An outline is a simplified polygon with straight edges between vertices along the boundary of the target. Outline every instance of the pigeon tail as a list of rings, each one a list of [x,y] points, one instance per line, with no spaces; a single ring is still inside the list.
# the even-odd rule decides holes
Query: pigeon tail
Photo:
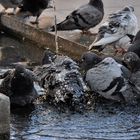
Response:
[[[94,49],[102,48],[105,49],[103,48],[108,44],[110,44],[120,39],[120,37],[118,36],[112,36],[105,38],[101,38],[99,41],[98,37],[89,47],[89,50]],[[104,46],[104,47],[100,47],[103,46]]]

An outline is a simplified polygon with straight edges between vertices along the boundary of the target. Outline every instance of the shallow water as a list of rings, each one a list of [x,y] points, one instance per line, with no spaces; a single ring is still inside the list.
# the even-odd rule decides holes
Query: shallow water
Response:
[[[74,113],[67,112],[67,113],[58,112],[58,110],[44,103],[42,104],[35,105],[35,108],[30,112],[26,110],[18,111],[18,114],[12,114],[11,117],[11,139],[17,139],[15,138],[24,139],[29,139],[52,140],[67,140],[65,139],[73,140],[84,139],[82,140],[99,139],[118,139],[126,140],[135,139],[140,139],[140,106],[130,106],[120,107],[113,105],[114,107],[107,105],[108,104],[98,106],[95,111],[85,112],[84,114]]]
[[[103,139],[110,140],[117,139],[123,140],[140,139],[140,105],[131,106],[125,105],[116,104],[108,103],[97,103],[95,110],[87,111],[81,114],[79,113],[66,111],[65,113],[58,111],[58,109],[47,104],[47,103],[38,101],[34,106],[32,106],[20,109],[12,110],[11,115],[11,140],[19,139],[30,140],[35,140],[33,139],[42,140],[80,140]],[[24,43],[20,40],[15,40],[6,36],[2,35],[0,38],[0,54],[1,58],[0,65],[5,68],[11,66],[11,64],[20,61],[24,61],[35,62],[40,60],[42,52],[42,49],[41,51],[35,48],[33,49],[31,44]]]

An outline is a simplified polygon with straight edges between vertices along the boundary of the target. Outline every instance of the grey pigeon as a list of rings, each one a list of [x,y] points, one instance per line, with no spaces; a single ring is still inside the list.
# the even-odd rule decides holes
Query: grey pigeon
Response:
[[[75,10],[70,14],[67,16],[65,20],[58,24],[57,25],[57,30],[72,30],[79,29],[83,31],[83,32],[86,31],[100,23],[103,18],[104,14],[104,9],[102,0],[90,0],[89,3],[80,7],[76,10]],[[56,30],[55,29],[54,25],[50,30],[52,31]]]
[[[0,0],[0,4],[6,9],[11,8],[15,8],[13,10],[13,14],[14,14],[17,7],[21,4],[22,0]]]
[[[140,58],[140,31],[138,31],[132,43],[132,45],[128,48],[127,52],[132,52],[136,53]]]
[[[112,44],[116,50],[116,51],[120,51],[119,50],[123,53],[124,52],[127,47],[128,49],[129,44],[131,40],[131,37],[129,36],[135,36],[137,32],[138,22],[137,24],[137,19],[134,13],[134,8],[131,6],[127,6],[129,7],[125,7],[121,10],[114,13],[110,14],[106,22],[102,24],[100,28],[99,29],[97,36],[94,42],[89,46],[89,50],[93,49],[97,49],[97,50],[101,51],[108,45]]]
[[[125,69],[123,68],[125,67],[115,61],[113,58],[109,57],[106,58],[92,68],[87,71],[86,75],[86,79],[87,83],[93,92],[97,93],[107,99],[110,99],[119,102],[125,102],[125,98],[122,93],[127,89],[127,78],[129,77],[130,73]]]
[[[67,106],[67,103],[69,107],[74,107],[78,106],[80,107],[82,105],[84,94],[87,89],[86,85],[85,84],[79,71],[79,67],[78,67],[77,63],[70,58],[66,56],[59,56],[57,55],[56,59],[52,63],[37,67],[34,71],[37,77],[40,77],[40,85],[47,90],[47,95],[49,95],[53,100],[53,104],[57,104],[58,105],[62,103],[66,104]]]
[[[32,72],[27,69],[23,68],[25,67],[21,65],[17,65],[15,69],[11,70],[8,70],[7,72],[0,76],[0,78],[4,78],[0,86],[0,92],[8,96],[9,96],[11,104],[13,105],[24,106],[30,104],[34,103],[33,102],[38,96],[37,92],[34,87],[34,83],[33,83],[36,78]]]

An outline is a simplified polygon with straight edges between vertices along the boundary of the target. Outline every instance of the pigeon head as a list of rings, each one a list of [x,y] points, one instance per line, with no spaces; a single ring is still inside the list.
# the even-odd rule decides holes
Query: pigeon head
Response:
[[[102,58],[96,54],[92,52],[86,52],[82,55],[81,60],[81,64],[80,64],[82,68],[82,69],[86,71],[90,69],[103,60],[102,59]]]
[[[56,55],[50,51],[49,50],[45,50],[43,56],[42,61],[42,65],[47,64],[49,64],[53,62],[56,57]]]
[[[133,72],[134,72],[140,69],[140,58],[139,57],[136,53],[132,52],[129,52],[125,54],[123,58],[123,60],[127,67]]]
[[[25,67],[22,65],[17,65],[15,68],[15,73],[14,71],[15,76],[18,75],[23,75],[25,71]]]
[[[89,3],[90,4],[102,11],[104,14],[104,6],[102,0],[90,0]]]
[[[124,7],[125,8],[121,11],[127,11],[134,12],[134,7],[130,6],[128,6]]]

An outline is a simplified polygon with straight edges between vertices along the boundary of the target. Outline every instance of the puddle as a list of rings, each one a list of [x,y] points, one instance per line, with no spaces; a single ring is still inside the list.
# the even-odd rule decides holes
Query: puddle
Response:
[[[84,114],[60,113],[55,109],[44,103],[42,104],[35,105],[35,108],[30,112],[26,110],[22,110],[22,114],[12,114],[11,117],[11,139],[15,139],[17,138],[22,139],[26,139],[55,140],[77,140],[106,139],[106,140],[113,139],[128,140],[135,139],[140,139],[140,106],[129,106],[122,107],[114,106],[114,107],[107,105],[101,106],[101,105],[96,108],[97,111],[95,111],[85,112]]]

